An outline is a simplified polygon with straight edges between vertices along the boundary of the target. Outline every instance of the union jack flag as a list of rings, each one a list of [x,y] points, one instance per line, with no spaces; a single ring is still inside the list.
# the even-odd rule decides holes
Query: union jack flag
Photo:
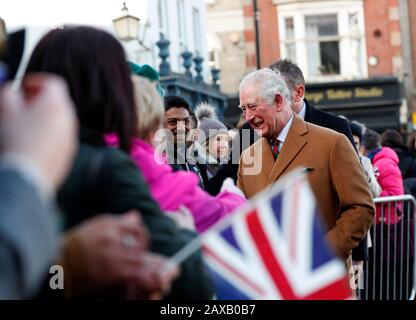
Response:
[[[288,176],[280,183],[253,199],[248,206],[202,235],[202,247],[205,259],[216,289],[217,299],[281,299],[285,300],[306,299],[352,299],[352,291],[349,286],[347,271],[344,265],[332,252],[326,242],[319,211],[305,174],[296,173]]]

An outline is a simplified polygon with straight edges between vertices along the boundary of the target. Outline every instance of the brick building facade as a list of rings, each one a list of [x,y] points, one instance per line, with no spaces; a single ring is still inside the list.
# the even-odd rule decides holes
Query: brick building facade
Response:
[[[302,69],[308,83],[330,83],[370,79],[377,77],[397,77],[404,89],[403,94],[409,105],[406,112],[402,106],[399,112],[402,118],[402,126],[411,113],[416,111],[416,89],[415,85],[416,73],[416,48],[416,0],[242,0],[231,2],[240,4],[243,17],[242,31],[243,39],[244,59],[240,56],[238,73],[242,75],[257,68],[265,66],[279,58],[287,57],[297,62]],[[240,78],[234,76],[231,82],[228,78],[228,73],[222,70],[222,83],[227,83],[227,93],[237,92]],[[216,0],[207,1],[208,25],[210,24],[210,15],[218,14],[219,4],[232,1]],[[226,5],[220,10],[228,10]],[[220,61],[220,68],[224,69]],[[253,12],[257,9],[258,13]]]

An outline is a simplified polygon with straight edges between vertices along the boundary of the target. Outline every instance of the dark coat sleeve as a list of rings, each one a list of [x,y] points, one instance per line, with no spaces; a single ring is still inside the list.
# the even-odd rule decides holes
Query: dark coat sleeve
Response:
[[[306,108],[305,121],[312,123],[316,125],[328,128],[345,135],[351,143],[354,149],[357,151],[355,145],[352,135],[351,129],[347,120],[325,111],[317,109],[313,106],[305,99]]]
[[[22,177],[19,172],[12,170],[0,169],[0,204],[0,299],[13,299],[30,298],[37,293],[43,279],[48,273],[49,268],[53,264],[57,243],[57,235],[52,210],[41,198],[36,189]]]

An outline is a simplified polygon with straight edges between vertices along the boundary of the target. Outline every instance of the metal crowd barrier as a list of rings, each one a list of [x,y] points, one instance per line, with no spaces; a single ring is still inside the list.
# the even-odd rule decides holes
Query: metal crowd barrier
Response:
[[[374,201],[376,205],[376,217],[373,225],[370,230],[369,237],[371,242],[368,249],[368,260],[364,262],[361,281],[361,290],[359,289],[358,298],[362,300],[414,300],[416,292],[416,249],[415,245],[416,241],[416,200],[410,195],[404,195],[402,196],[397,196],[377,198]]]

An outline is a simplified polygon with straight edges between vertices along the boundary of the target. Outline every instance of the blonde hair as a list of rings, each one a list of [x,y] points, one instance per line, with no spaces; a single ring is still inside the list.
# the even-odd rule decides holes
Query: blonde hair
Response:
[[[163,126],[164,110],[163,101],[156,89],[155,84],[143,77],[134,75],[132,78],[134,89],[135,101],[138,119],[138,130],[139,138],[144,139],[148,139],[150,134],[155,132]]]

